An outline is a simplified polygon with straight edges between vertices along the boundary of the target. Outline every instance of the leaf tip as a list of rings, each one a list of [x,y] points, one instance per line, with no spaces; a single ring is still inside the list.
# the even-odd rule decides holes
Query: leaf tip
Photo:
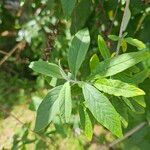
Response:
[[[32,62],[29,64],[29,68],[31,68],[32,69],[34,65],[34,62]]]

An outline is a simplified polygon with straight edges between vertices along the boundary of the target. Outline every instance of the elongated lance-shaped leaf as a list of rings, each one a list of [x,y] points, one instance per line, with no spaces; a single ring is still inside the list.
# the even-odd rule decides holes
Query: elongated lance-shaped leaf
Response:
[[[71,92],[71,90],[70,83],[68,82],[66,82],[63,86],[63,87],[60,92],[60,99],[61,97],[60,104],[60,111],[61,115],[65,121],[66,122],[68,123],[70,119],[72,108]]]
[[[64,13],[66,16],[67,17],[71,16],[71,15],[76,3],[76,0],[61,0],[61,2]]]
[[[99,79],[95,81],[97,82],[94,82],[94,86],[101,91],[103,91],[103,92],[117,96],[132,97],[142,95],[146,94],[145,93],[144,91],[138,88],[133,85],[123,82],[119,80],[108,79],[102,78],[104,79]]]
[[[74,34],[83,28],[87,20],[92,12],[91,6],[92,4],[91,0],[81,0],[80,2],[79,0],[73,11],[71,18],[71,26],[70,28],[71,34]]]
[[[125,37],[125,41],[130,44],[137,47],[139,50],[146,48],[146,45],[141,41],[137,39],[134,39],[130,37],[126,38]]]
[[[150,52],[146,50],[143,50],[143,51],[127,53],[114,57],[115,58],[110,58],[104,61],[99,63],[95,69],[93,71],[91,75],[92,78],[94,76],[97,75],[104,77],[111,76],[121,72],[127,69],[144,60],[150,58]]]
[[[85,83],[82,88],[83,89],[83,93],[85,100],[87,104],[87,106],[97,121],[100,123],[114,134],[119,137],[122,136],[121,122],[119,114],[117,112],[106,96],[105,96],[99,91],[96,88],[89,84]]]
[[[49,63],[41,60],[39,61],[35,61],[30,63],[29,68],[30,68],[35,71],[35,72],[40,73],[47,76],[59,78],[63,78],[61,74],[59,66],[55,65],[57,64]]]
[[[99,62],[99,56],[98,58],[97,54],[95,54],[91,57],[90,62],[90,68],[91,70],[95,69],[95,68]]]
[[[81,65],[85,58],[85,56],[89,47],[90,41],[90,37],[89,32],[87,28],[86,28],[82,30],[81,30],[75,34],[75,35],[71,43],[71,44],[68,54],[68,60],[69,66],[73,75],[76,76],[77,73]]]
[[[61,98],[60,96],[60,92],[62,88],[62,86],[58,86],[56,87],[51,90],[50,91],[46,96],[40,105],[37,112],[36,122],[35,127],[35,131],[37,132],[45,128],[55,117],[59,112],[59,108],[60,98]]]
[[[88,140],[92,140],[93,132],[93,126],[91,118],[89,113],[87,109],[86,109],[81,106],[79,108],[80,122],[82,127],[84,131],[84,133],[88,139]]]
[[[104,59],[110,58],[111,55],[109,50],[102,36],[100,35],[98,35],[98,47],[101,54]]]

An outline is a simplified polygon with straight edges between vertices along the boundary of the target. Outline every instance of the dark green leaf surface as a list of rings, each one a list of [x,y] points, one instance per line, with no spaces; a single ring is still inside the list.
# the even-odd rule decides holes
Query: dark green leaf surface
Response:
[[[98,35],[98,47],[101,54],[104,59],[110,58],[111,54],[110,56],[110,52],[102,36],[100,35]]]
[[[82,107],[79,108],[80,119],[81,125],[87,138],[89,139],[87,140],[91,140],[93,135],[93,126],[92,121],[89,114],[87,110]]]
[[[58,87],[53,88],[46,96],[40,105],[37,112],[36,122],[35,127],[35,131],[37,132],[45,128],[55,117],[58,113],[59,112],[59,108],[60,98],[61,98],[60,96],[60,92],[62,88],[62,86],[58,86]]]
[[[92,11],[91,10],[91,0],[81,0],[77,5],[74,10],[72,14],[72,15],[71,19],[72,17],[71,29],[71,33],[74,34],[79,30],[84,27],[84,25],[86,21],[90,15]]]
[[[61,0],[61,2],[64,13],[67,17],[71,16],[71,15],[76,3],[76,0]]]

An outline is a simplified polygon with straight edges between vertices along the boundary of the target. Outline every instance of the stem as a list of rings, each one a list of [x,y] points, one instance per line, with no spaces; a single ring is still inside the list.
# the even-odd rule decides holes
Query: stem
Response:
[[[26,44],[26,42],[24,41],[22,41],[16,45],[11,51],[6,54],[0,62],[0,66],[13,54],[16,50],[20,50],[24,49],[24,48]]]
[[[141,123],[135,127],[125,134],[125,136],[121,138],[116,140],[109,144],[110,149],[111,148],[123,141],[135,133],[140,130],[147,125],[147,122],[143,122]]]
[[[9,112],[8,113],[8,109],[7,111],[5,107],[4,109],[4,107],[0,105],[0,110],[4,112],[6,114],[12,117],[13,118],[22,125],[29,131],[34,134],[36,135],[34,136],[36,136],[44,142],[47,143],[48,142],[50,144],[52,143],[49,141],[46,141],[48,140],[44,137],[40,135],[25,125],[25,123],[24,123],[18,118],[16,118],[18,117],[13,114]]]

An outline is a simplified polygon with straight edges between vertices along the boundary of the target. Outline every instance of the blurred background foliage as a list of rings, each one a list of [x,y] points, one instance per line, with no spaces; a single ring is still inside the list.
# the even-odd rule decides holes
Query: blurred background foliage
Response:
[[[61,4],[61,0],[0,0],[0,73],[0,149],[23,149],[35,149],[39,150],[52,149],[60,149],[64,150],[69,149],[107,149],[105,145],[114,140],[115,138],[107,131],[98,125],[94,129],[94,139],[90,142],[81,134],[81,130],[79,124],[79,119],[74,106],[74,114],[71,127],[69,129],[61,124],[59,118],[51,128],[44,132],[39,136],[28,129],[34,127],[35,111],[49,88],[55,84],[55,80],[51,81],[51,80],[33,72],[28,68],[29,62],[41,59],[46,60],[57,63],[60,59],[63,68],[67,69],[67,52],[73,35],[81,28],[88,27],[91,35],[91,42],[87,58],[82,67],[84,73],[83,76],[87,74],[89,67],[87,62],[92,54],[97,53],[100,59],[102,60],[102,58],[98,52],[97,37],[100,33],[105,39],[112,52],[115,52],[116,47],[116,43],[109,40],[107,37],[110,34],[118,35],[125,5],[125,0],[120,1],[116,0],[77,0],[75,1],[72,14],[70,12],[71,6],[68,6],[68,12],[64,11]],[[131,0],[130,6],[131,14],[132,16],[126,31],[128,36],[133,37],[142,41],[149,47],[150,23],[150,9],[149,0]],[[150,131],[149,127],[146,127],[120,144],[118,144],[116,149],[147,150],[150,146]],[[144,110],[140,113],[136,113],[129,118],[129,125],[127,131],[142,121],[146,115]],[[150,80],[148,78],[139,86],[147,92],[145,99],[148,109],[150,106]],[[136,51],[135,47],[128,46],[127,52]],[[14,119],[13,115],[14,114],[23,121],[19,123]],[[11,134],[7,138],[5,134]],[[2,61],[5,56],[6,60]],[[75,133],[71,133],[73,129]]]

